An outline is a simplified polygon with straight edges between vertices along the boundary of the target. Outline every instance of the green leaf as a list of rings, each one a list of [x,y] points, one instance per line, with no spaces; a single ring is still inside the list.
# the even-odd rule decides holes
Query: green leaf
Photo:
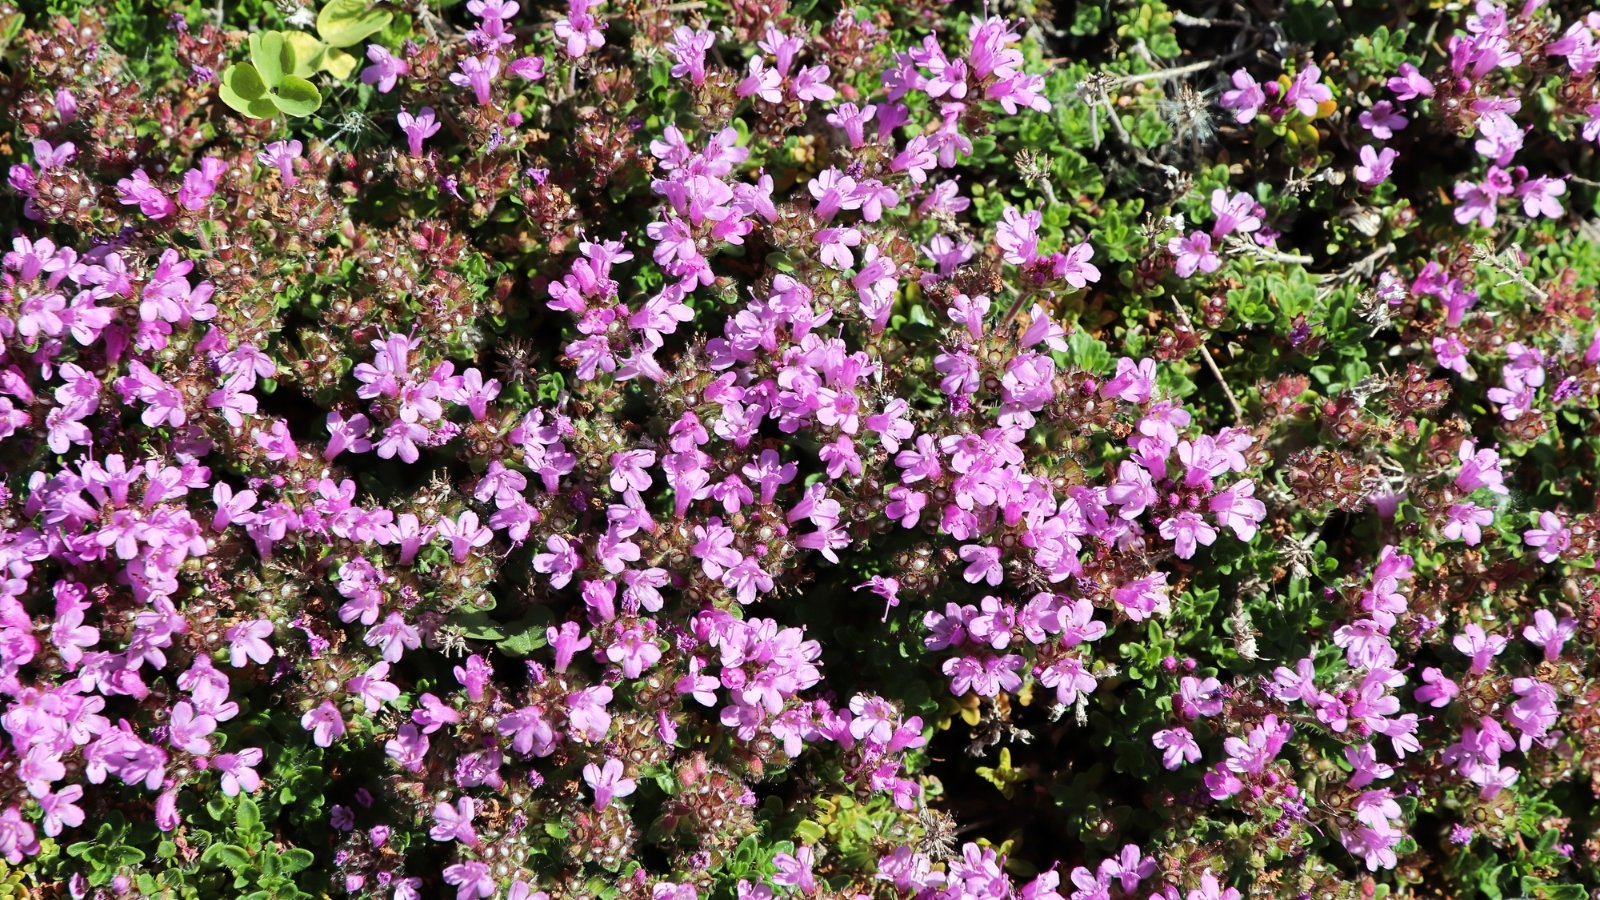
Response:
[[[250,858],[248,854],[243,848],[233,844],[220,843],[209,846],[200,859],[204,863],[218,863],[232,870],[237,870],[250,864]]]
[[[329,48],[322,61],[321,67],[334,78],[341,81],[348,79],[355,69],[358,63],[357,57],[338,48]]]
[[[301,871],[311,866],[315,859],[314,854],[309,850],[302,848],[293,848],[278,855],[277,859],[282,871],[287,874]]]
[[[286,75],[270,96],[274,105],[287,116],[298,117],[308,116],[317,110],[321,103],[320,92],[308,81],[295,75]]]
[[[330,0],[317,17],[317,31],[324,41],[335,48],[344,48],[356,44],[387,26],[392,18],[392,13],[381,10],[369,10],[366,3],[361,0]]]
[[[535,608],[516,621],[503,626],[506,637],[496,643],[497,648],[508,655],[519,657],[531,656],[533,652],[547,645],[546,630],[553,621],[547,609]]]
[[[251,118],[270,118],[276,114],[276,108],[267,96],[267,87],[254,66],[248,63],[230,65],[222,74],[219,94],[224,103],[237,112]]]
[[[251,54],[251,61],[267,88],[272,88],[278,85],[283,77],[294,70],[294,56],[279,32],[268,31],[249,35],[249,46]]]
[[[248,798],[242,798],[236,810],[235,821],[237,829],[242,832],[250,832],[259,827],[261,819],[258,805],[252,800]]]
[[[286,46],[292,61],[292,66],[288,69],[288,73],[304,78],[309,78],[324,66],[326,56],[330,47],[307,32],[294,31],[282,33]]]
[[[464,638],[476,640],[499,641],[505,639],[506,635],[501,625],[490,617],[485,611],[478,610],[452,612],[446,619],[446,624],[459,628]]]

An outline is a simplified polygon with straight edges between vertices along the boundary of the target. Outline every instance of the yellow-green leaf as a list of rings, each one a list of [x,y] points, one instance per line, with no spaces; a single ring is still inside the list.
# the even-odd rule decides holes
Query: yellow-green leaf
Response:
[[[256,69],[249,63],[230,65],[222,74],[219,95],[226,105],[245,116],[253,118],[270,118],[276,114],[276,108],[267,95],[267,88]]]
[[[303,78],[309,78],[324,66],[327,52],[330,47],[307,32],[293,31],[282,34],[291,54],[294,63],[288,73]]]
[[[249,36],[249,45],[251,53],[251,60],[262,80],[268,88],[276,87],[282,77],[293,69],[293,60],[281,33],[273,31],[254,33]]]
[[[333,47],[342,48],[354,45],[386,27],[392,18],[392,12],[369,9],[364,0],[330,0],[317,17],[317,30],[322,39]]]
[[[354,71],[358,63],[358,57],[339,49],[330,47],[324,57],[321,64],[323,70],[328,72],[333,78],[342,81],[348,79]]]
[[[320,107],[321,97],[315,86],[305,79],[292,75],[285,75],[282,80],[271,95],[272,102],[278,110],[289,116],[296,117],[308,116]]]

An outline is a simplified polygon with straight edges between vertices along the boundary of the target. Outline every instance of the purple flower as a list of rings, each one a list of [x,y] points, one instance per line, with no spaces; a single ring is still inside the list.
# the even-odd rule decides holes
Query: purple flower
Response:
[[[1217,532],[1196,513],[1189,511],[1183,511],[1162,521],[1158,529],[1161,537],[1174,542],[1176,555],[1182,559],[1193,558],[1198,545],[1210,546],[1216,540]]]
[[[304,714],[301,719],[301,724],[304,729],[313,732],[313,742],[319,747],[330,747],[334,741],[345,734],[346,726],[341,714],[331,701],[324,700],[320,705]]]
[[[1525,627],[1522,633],[1529,642],[1542,649],[1546,662],[1552,662],[1559,658],[1565,643],[1571,639],[1576,632],[1576,620],[1571,617],[1563,617],[1558,621],[1549,610],[1541,609],[1535,612],[1533,623]]]
[[[1414,64],[1407,62],[1399,66],[1399,74],[1388,79],[1387,86],[1402,101],[1414,99],[1418,97],[1431,97],[1434,93],[1434,84],[1421,74]]]
[[[294,170],[294,162],[302,156],[303,144],[299,140],[275,141],[266,145],[263,151],[256,154],[260,164],[276,167],[285,188],[294,186],[298,180]]]
[[[1403,130],[1408,123],[1405,117],[1399,113],[1390,101],[1384,100],[1376,102],[1371,109],[1361,113],[1358,118],[1359,124],[1376,138],[1385,141],[1391,139],[1395,131]]]
[[[624,765],[619,759],[607,758],[602,767],[592,763],[587,764],[582,771],[584,781],[594,792],[596,810],[603,810],[608,806],[612,799],[631,795],[636,789],[635,781],[624,776]]]
[[[394,88],[399,77],[409,73],[409,64],[404,60],[391,54],[388,50],[377,44],[371,44],[367,47],[366,55],[370,63],[360,74],[360,82],[376,86],[379,93],[387,93]]]
[[[448,866],[444,869],[443,876],[446,883],[457,887],[456,900],[482,900],[493,897],[497,890],[497,884],[489,865],[476,861],[465,861]],[[400,896],[400,891],[397,887],[395,894],[397,900]]]
[[[491,53],[483,57],[473,56],[464,57],[458,64],[458,71],[449,74],[449,81],[459,87],[472,89],[478,106],[486,106],[490,104],[493,81],[499,75],[501,65],[499,57]]]
[[[455,841],[469,845],[475,845],[478,839],[473,824],[476,813],[474,801],[468,797],[460,797],[454,806],[443,802],[436,804],[433,810],[433,824],[428,834],[433,840],[446,842]]]
[[[1211,235],[1197,230],[1186,237],[1174,237],[1169,240],[1168,249],[1176,259],[1176,273],[1183,278],[1191,277],[1197,270],[1207,273],[1215,272],[1221,265],[1221,260],[1212,250]]]
[[[556,37],[565,42],[564,50],[569,57],[576,59],[604,45],[604,31],[607,26],[592,14],[592,10],[600,4],[600,0],[569,0],[568,16],[557,21],[554,30]]]
[[[1393,164],[1398,154],[1393,148],[1385,147],[1375,151],[1371,145],[1363,145],[1359,151],[1360,162],[1354,167],[1354,174],[1358,182],[1364,187],[1372,188],[1388,180],[1392,172]]]
[[[403,109],[397,114],[397,121],[407,137],[409,154],[413,156],[421,156],[423,141],[438,132],[442,126],[435,118],[434,109],[425,106],[415,117]]]
[[[1188,729],[1180,726],[1156,732],[1152,739],[1154,746],[1163,751],[1163,766],[1169,770],[1175,770],[1187,763],[1197,762],[1201,757],[1201,751]]]
[[[119,203],[130,206],[138,206],[143,214],[150,218],[159,220],[176,212],[176,204],[157,187],[149,181],[147,174],[141,168],[135,170],[131,177],[122,179],[117,182],[117,193]]]
[[[1222,108],[1235,112],[1235,120],[1240,124],[1247,124],[1255,118],[1266,101],[1265,93],[1253,77],[1245,70],[1241,68],[1232,73],[1231,80],[1234,88],[1223,92],[1220,102]]]
[[[273,657],[273,650],[266,638],[271,637],[274,630],[272,622],[264,620],[255,620],[230,627],[224,634],[229,643],[230,664],[235,668],[243,667],[247,661],[253,661],[258,664],[265,664]]]
[[[1472,658],[1470,673],[1475,674],[1482,674],[1486,672],[1492,659],[1500,654],[1510,641],[1502,635],[1486,633],[1484,629],[1476,623],[1471,623],[1464,628],[1463,633],[1452,639],[1452,644],[1458,651]]]
[[[1289,88],[1284,94],[1283,101],[1285,105],[1292,106],[1305,117],[1312,118],[1316,116],[1320,105],[1333,99],[1331,89],[1319,81],[1322,74],[1319,66],[1311,65],[1294,77]]]
[[[1558,198],[1566,193],[1566,178],[1551,178],[1546,176],[1525,181],[1517,190],[1517,195],[1522,201],[1524,213],[1530,217],[1543,216],[1554,219],[1563,216],[1563,208]]]

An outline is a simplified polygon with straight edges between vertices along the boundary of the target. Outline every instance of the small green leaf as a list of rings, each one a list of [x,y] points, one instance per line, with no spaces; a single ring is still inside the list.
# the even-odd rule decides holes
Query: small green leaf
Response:
[[[254,33],[249,36],[249,46],[251,54],[251,61],[267,88],[272,88],[278,85],[283,76],[294,69],[294,61],[281,33],[273,31]]]
[[[446,619],[446,624],[460,629],[463,637],[473,640],[499,641],[507,637],[501,625],[489,616],[485,610],[473,610],[452,612]]]
[[[234,871],[249,865],[250,858],[246,851],[237,845],[222,843],[210,846],[201,857],[201,861],[205,863],[219,863]]]
[[[308,81],[295,75],[285,75],[271,95],[272,104],[287,116],[301,117],[310,115],[320,107],[321,101],[320,92]]]
[[[341,81],[348,79],[355,69],[358,63],[357,57],[338,48],[329,48],[321,63],[322,70],[327,72],[334,78]]]
[[[294,31],[282,33],[287,49],[292,59],[292,65],[286,72],[304,78],[309,78],[324,66],[327,53],[330,47],[307,32]]]
[[[250,832],[259,827],[261,818],[259,808],[255,802],[248,798],[242,798],[236,810],[235,821],[237,829],[242,832]]]
[[[392,18],[392,13],[382,10],[369,10],[364,0],[330,0],[317,17],[317,31],[324,41],[337,49],[354,45],[386,27]]]
[[[276,108],[267,96],[267,88],[254,66],[248,63],[230,65],[223,73],[219,90],[219,94],[224,103],[241,114],[253,118],[270,118],[276,114]]]
[[[315,859],[314,854],[309,850],[302,848],[293,848],[278,855],[278,861],[281,871],[287,874],[301,871],[311,866]]]

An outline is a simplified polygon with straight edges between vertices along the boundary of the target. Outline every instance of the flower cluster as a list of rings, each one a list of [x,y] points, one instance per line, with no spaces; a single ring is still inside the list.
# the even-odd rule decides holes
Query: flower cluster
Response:
[[[1600,519],[1595,509],[1600,379],[1592,208],[1600,137],[1600,15],[1483,0],[1467,12],[1304,9],[1280,22],[1171,13],[1151,2],[1057,13],[1057,27],[929,2],[664,4],[574,0],[544,16],[508,0],[448,6],[295,1],[167,21],[84,3],[67,19],[0,6],[8,47],[8,218],[0,290],[0,879],[47,896],[487,898],[1069,900],[1373,897],[1427,883],[1448,894],[1571,896],[1600,881],[1600,826],[1588,803],[1600,747]],[[246,119],[226,102],[254,77],[276,113]],[[316,84],[322,114],[294,115]]]

